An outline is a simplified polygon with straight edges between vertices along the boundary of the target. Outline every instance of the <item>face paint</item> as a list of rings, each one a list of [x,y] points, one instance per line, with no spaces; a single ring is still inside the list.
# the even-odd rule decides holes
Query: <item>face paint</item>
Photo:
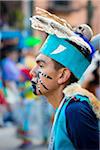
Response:
[[[37,94],[36,90],[36,86],[40,81],[41,86],[42,85],[47,91],[48,89],[44,84],[42,80],[40,79],[40,75],[48,79],[52,79],[52,77],[51,77],[46,74],[42,72],[37,72],[37,82],[31,81],[32,82],[33,92],[36,96]],[[37,88],[40,94],[42,95],[42,93],[40,89],[40,86],[37,87]]]
[[[37,95],[36,89],[37,87],[36,86],[38,82],[39,76],[39,72],[35,70],[34,73],[36,74],[37,78],[37,80],[35,81],[31,80],[33,93],[36,95]]]
[[[48,78],[48,79],[52,79],[52,77],[51,77],[46,74],[42,72],[39,72],[42,76]]]
[[[38,90],[41,95],[42,95],[42,92],[40,91],[40,87],[38,87]]]
[[[33,81],[31,81],[32,85],[32,89],[34,94],[37,95],[36,90],[36,83]]]
[[[39,81],[43,87],[47,90],[49,89],[44,85],[44,84],[40,78]]]

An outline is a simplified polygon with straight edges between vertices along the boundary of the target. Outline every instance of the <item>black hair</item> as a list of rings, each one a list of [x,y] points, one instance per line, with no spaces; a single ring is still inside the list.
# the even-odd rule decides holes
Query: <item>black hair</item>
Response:
[[[90,63],[92,59],[90,56],[90,51],[88,50],[89,49],[84,46],[79,45],[75,43],[75,42],[68,39],[64,40],[66,41],[74,46],[87,58]]]
[[[0,56],[2,60],[4,58],[9,54],[13,52],[18,50],[17,46],[15,45],[9,45],[2,47],[0,51],[1,51],[1,56]]]
[[[70,84],[78,81],[78,80],[72,72],[71,71],[71,75],[68,82],[67,81],[67,85],[71,85]],[[65,66],[61,64],[54,60],[53,59],[55,69],[58,70],[62,68],[65,68]]]

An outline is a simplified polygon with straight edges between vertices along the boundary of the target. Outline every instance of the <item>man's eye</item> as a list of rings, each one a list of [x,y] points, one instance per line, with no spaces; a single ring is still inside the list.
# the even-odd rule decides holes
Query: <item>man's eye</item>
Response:
[[[42,65],[38,65],[42,68],[45,66]]]

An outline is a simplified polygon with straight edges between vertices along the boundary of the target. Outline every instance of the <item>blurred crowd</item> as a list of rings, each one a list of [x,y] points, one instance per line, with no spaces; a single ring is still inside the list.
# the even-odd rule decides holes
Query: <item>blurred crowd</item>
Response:
[[[80,82],[82,86],[82,87],[86,89],[92,93],[96,96],[99,101],[100,99],[100,34],[98,34],[92,38],[91,43],[94,47],[96,51],[95,52],[92,58],[92,60],[91,64],[88,68],[83,75],[83,76],[80,81]]]
[[[86,74],[85,79],[84,79],[82,84],[83,88],[84,88],[91,92],[92,93],[100,100],[100,81],[99,83],[100,79],[99,81],[100,77],[100,67],[99,69],[100,62],[98,59],[95,63],[95,68],[88,73]]]
[[[42,96],[40,97],[35,96],[32,92],[31,83],[30,84],[31,77],[29,73],[32,68],[35,64],[35,56],[34,49],[35,45],[41,44],[41,40],[39,38],[29,37],[25,39],[24,40],[24,44],[23,48],[20,48],[18,44],[18,39],[10,37],[11,38],[2,38],[1,42],[0,57],[1,55],[0,62],[0,127],[6,127],[4,126],[14,125],[16,128],[16,136],[22,140],[22,145],[21,143],[20,148],[24,148],[28,147],[28,148],[32,146],[34,141],[36,145],[37,144],[47,144],[52,123],[52,116],[54,112],[54,111],[50,104],[48,104],[46,98]]]

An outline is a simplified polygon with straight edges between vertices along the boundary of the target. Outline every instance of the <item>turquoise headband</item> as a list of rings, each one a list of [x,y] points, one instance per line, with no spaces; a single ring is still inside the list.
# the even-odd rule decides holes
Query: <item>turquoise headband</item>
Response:
[[[53,35],[49,35],[45,42],[41,48],[40,50],[41,52],[42,53],[47,56],[58,62],[66,67],[67,67],[79,80],[87,68],[90,64],[89,60],[73,45],[71,44],[67,41],[65,41],[65,39],[58,38],[57,36]]]

